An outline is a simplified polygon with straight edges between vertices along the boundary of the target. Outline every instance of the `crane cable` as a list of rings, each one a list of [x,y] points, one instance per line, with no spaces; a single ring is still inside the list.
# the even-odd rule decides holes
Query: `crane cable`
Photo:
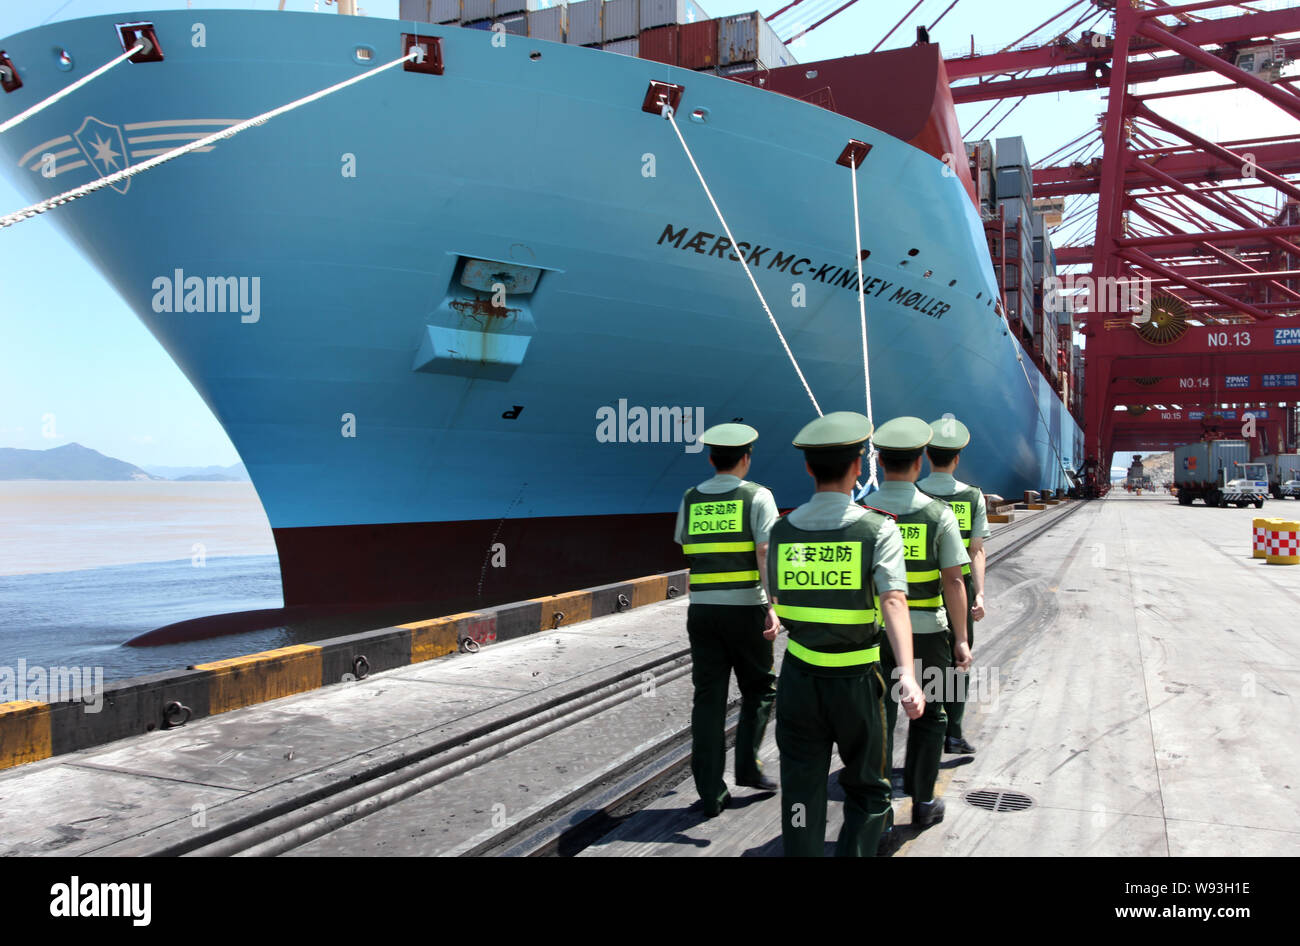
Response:
[[[731,230],[720,209],[675,119],[673,107],[665,102],[660,113],[671,125],[682,147],[704,190],[706,195],[730,242],[731,247],[745,272],[803,387],[819,416],[824,416],[814,394],[750,269],[743,252],[739,251],[738,245]]]
[[[768,17],[768,21],[779,34],[785,31],[786,26],[777,27],[774,20],[789,13],[791,23],[812,23],[842,0],[813,0],[804,8],[794,9],[798,4],[791,4],[786,8]]]
[[[918,0],[889,31],[885,35],[869,52],[874,54],[888,39],[926,0]]]
[[[986,138],[991,137],[993,133],[1007,117],[1019,107],[1026,100],[1028,96],[1023,96],[1013,104],[1011,108],[1000,117],[997,122],[982,135]]]
[[[828,14],[822,17],[803,30],[783,41],[784,45],[789,45],[815,29],[837,16],[842,12],[857,2],[857,0],[848,0]]]
[[[133,56],[151,46],[148,41],[141,41],[121,54],[80,79],[79,79],[38,103],[0,124],[0,134],[4,133],[59,101]]]
[[[926,31],[932,31],[938,24],[957,4],[960,0],[952,0],[948,7],[945,8],[934,21],[929,24]]]
[[[423,47],[417,46],[404,56],[343,81],[200,139],[191,142],[159,155],[4,216],[0,218],[0,229],[6,228],[144,172],[176,158],[232,137],[241,132],[320,99],[411,60],[422,61],[425,54]]]

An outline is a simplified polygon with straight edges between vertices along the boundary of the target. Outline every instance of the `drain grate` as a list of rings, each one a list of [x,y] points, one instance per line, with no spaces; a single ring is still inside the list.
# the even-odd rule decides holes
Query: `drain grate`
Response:
[[[1034,805],[1034,800],[1028,795],[1015,791],[992,789],[984,789],[970,792],[964,796],[967,803],[974,807],[997,813],[1026,810]]]

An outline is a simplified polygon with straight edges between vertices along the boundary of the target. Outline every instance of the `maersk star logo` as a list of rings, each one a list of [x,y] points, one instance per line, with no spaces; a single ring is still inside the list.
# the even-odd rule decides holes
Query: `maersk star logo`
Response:
[[[124,169],[128,165],[126,145],[121,128],[92,117],[87,117],[74,137],[83,154],[98,177]],[[120,193],[126,194],[131,180],[127,178],[111,186]]]

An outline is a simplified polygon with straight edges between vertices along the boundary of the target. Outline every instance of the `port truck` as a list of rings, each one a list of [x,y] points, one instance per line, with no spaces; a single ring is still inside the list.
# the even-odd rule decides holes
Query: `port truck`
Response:
[[[1249,444],[1243,440],[1208,440],[1176,447],[1174,465],[1175,484],[1180,505],[1191,505],[1194,500],[1201,499],[1209,506],[1225,507],[1232,505],[1242,508],[1252,504],[1261,509],[1268,494],[1267,468],[1264,463],[1249,462]]]
[[[1266,468],[1270,494],[1277,499],[1289,497],[1300,500],[1300,454],[1290,453],[1288,454],[1274,454],[1257,457],[1256,462],[1263,463]]]

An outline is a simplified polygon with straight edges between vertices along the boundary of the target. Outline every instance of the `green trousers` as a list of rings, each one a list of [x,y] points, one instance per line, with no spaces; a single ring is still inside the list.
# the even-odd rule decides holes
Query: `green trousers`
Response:
[[[916,678],[926,697],[926,706],[922,717],[909,722],[904,765],[904,791],[916,802],[929,802],[933,799],[947,728],[943,698],[948,669],[951,665],[951,645],[949,632],[913,634],[912,641],[914,662],[920,660],[920,671]],[[883,670],[891,690],[885,700],[888,756],[892,766],[893,754],[893,737],[898,711],[894,656],[887,639],[881,648]]]
[[[947,718],[946,737],[950,739],[963,739],[962,727],[969,681],[967,671],[956,671],[954,675],[955,685],[953,692],[946,695],[944,707]],[[972,651],[974,647],[973,634],[974,622],[968,607],[967,624],[967,642]],[[956,664],[955,648],[956,638],[949,626],[950,659],[952,666]],[[973,607],[974,593],[970,578],[966,575],[966,587],[969,607]]]
[[[773,643],[762,636],[767,606],[712,605],[691,603],[688,608],[687,629],[690,642],[694,691],[692,715],[692,771],[697,791],[708,808],[720,808],[729,792],[723,778],[725,763],[725,721],[730,675],[734,670],[742,699],[735,746],[735,774],[737,781],[754,781],[762,773],[758,755],[776,696],[776,676],[774,672]]]
[[[779,677],[776,733],[781,769],[782,834],[785,856],[823,856],[826,837],[827,789],[832,747],[837,747],[844,768],[838,779],[845,795],[843,824],[836,847],[836,856],[874,856],[891,807],[885,752],[885,684],[877,663],[854,675],[829,676],[812,673],[806,665],[787,654]]]
[[[953,675],[954,685],[953,692],[946,694],[947,698],[944,703],[944,710],[947,718],[946,737],[952,739],[963,739],[962,725],[967,697],[969,680],[967,671],[956,670]],[[950,659],[950,665],[955,666],[955,637],[950,630],[948,636]],[[972,634],[968,626],[968,643],[973,647]]]

